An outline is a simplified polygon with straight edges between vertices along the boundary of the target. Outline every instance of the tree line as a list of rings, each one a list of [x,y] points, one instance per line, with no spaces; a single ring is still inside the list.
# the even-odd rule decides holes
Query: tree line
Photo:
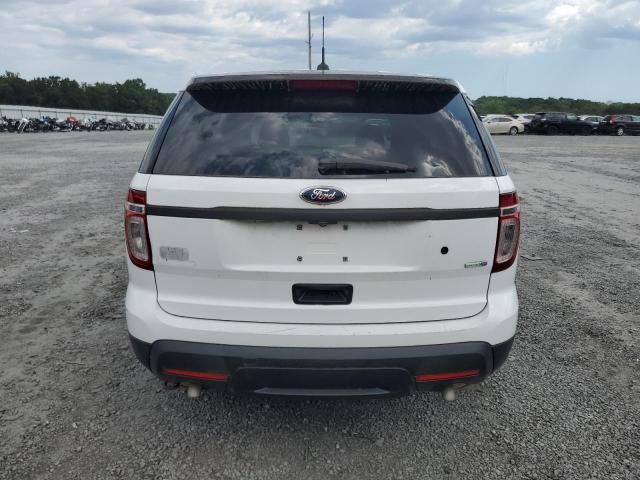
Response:
[[[93,84],[81,83],[71,79],[54,76],[36,78],[29,80],[21,78],[19,74],[8,71],[0,75],[0,104],[18,105],[105,111],[128,113],[138,113],[158,115],[163,115],[174,97],[174,93],[162,93],[155,89],[147,87],[143,80],[137,78],[114,84],[101,82]]]
[[[633,114],[640,115],[640,103],[606,103],[580,99],[562,98],[528,98],[497,96],[482,96],[473,103],[480,114],[502,114],[548,112],[552,111],[572,113],[579,115],[587,114],[604,116],[610,114]]]
[[[56,76],[41,77],[28,80],[21,78],[19,74],[8,71],[0,75],[0,104],[63,108],[163,115],[174,97],[175,93],[162,93],[155,89],[147,87],[143,80],[137,78],[114,84],[102,82],[90,84]],[[503,113],[532,113],[540,111],[558,111],[582,114],[605,115],[615,113],[640,114],[640,103],[604,103],[581,99],[561,98],[528,98],[497,96],[482,96],[474,102],[477,110],[482,114]]]

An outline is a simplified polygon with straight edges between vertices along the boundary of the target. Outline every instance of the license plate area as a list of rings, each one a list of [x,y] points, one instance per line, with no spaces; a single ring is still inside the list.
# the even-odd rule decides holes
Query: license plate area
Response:
[[[353,294],[353,286],[349,284],[294,284],[292,287],[292,297],[295,304],[304,305],[346,305],[351,303]]]

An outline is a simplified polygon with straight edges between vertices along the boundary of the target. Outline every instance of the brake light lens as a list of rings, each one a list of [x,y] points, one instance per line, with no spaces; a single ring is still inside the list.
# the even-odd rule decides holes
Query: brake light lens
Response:
[[[500,212],[498,224],[497,239],[492,272],[497,272],[502,271],[508,268],[513,264],[517,257],[518,246],[520,233],[520,212],[519,199],[516,192],[510,192],[512,193],[500,194],[499,201]]]
[[[127,249],[130,260],[135,265],[141,268],[149,270],[153,269],[150,244],[147,225],[146,212],[146,192],[132,189],[129,189],[125,203],[125,236]]]
[[[357,91],[357,82],[352,80],[291,80],[289,84],[291,91],[298,91],[321,90],[346,91]]]

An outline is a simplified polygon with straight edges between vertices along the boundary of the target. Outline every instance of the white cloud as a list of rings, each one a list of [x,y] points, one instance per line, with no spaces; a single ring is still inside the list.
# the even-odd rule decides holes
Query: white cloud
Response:
[[[545,18],[548,24],[557,28],[563,28],[573,22],[579,22],[581,15],[580,6],[577,4],[560,4],[555,7],[547,14]]]
[[[613,40],[640,43],[640,1],[633,0],[350,0],[22,0],[18,2],[4,2],[0,14],[0,66],[22,72],[72,74],[91,81],[108,71],[143,77],[150,72],[174,70],[173,78],[186,78],[195,72],[305,67],[306,9],[312,9],[314,16],[314,53],[319,53],[320,15],[327,12],[327,39],[329,52],[345,66],[362,59],[422,58],[434,54],[453,53],[484,57],[518,57],[565,48],[577,48],[590,41],[595,48]]]

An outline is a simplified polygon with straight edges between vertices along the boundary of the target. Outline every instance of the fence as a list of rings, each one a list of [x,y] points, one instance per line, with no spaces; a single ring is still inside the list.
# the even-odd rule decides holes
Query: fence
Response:
[[[111,120],[120,120],[125,117],[134,122],[141,122],[158,126],[163,116],[112,112],[78,110],[63,108],[54,108],[27,106],[0,105],[0,117],[4,116],[8,118],[18,119],[23,118],[39,118],[45,116],[56,118],[61,120],[73,116],[80,120],[90,118],[98,120],[105,117]]]

